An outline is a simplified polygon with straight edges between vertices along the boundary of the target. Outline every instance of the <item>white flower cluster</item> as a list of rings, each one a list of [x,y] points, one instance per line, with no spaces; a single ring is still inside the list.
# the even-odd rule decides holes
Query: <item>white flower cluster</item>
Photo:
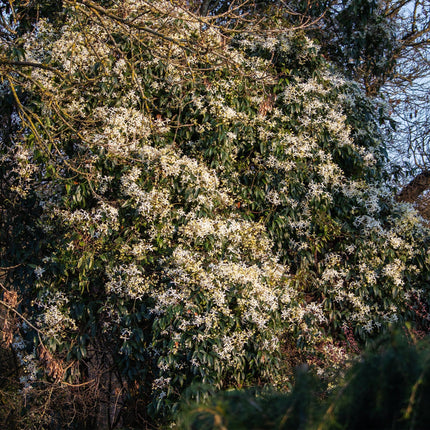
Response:
[[[145,274],[136,264],[132,263],[127,266],[118,266],[107,270],[108,281],[105,286],[106,292],[110,295],[114,294],[121,297],[125,297],[134,300],[141,300],[145,294],[148,294],[151,290],[152,281],[150,277]]]
[[[289,77],[284,89],[275,92],[279,77],[271,61],[256,56],[260,49],[298,57],[299,65],[312,58],[317,50],[308,39],[298,54],[290,33],[278,38],[243,34],[228,47],[216,28],[206,27],[193,15],[167,1],[126,0],[115,6],[131,26],[121,25],[115,20],[69,19],[58,38],[45,21],[25,40],[29,59],[51,58],[65,76],[64,82],[48,70],[33,70],[25,89],[42,92],[43,120],[54,118],[52,140],[43,141],[57,172],[37,190],[43,201],[60,206],[46,215],[45,234],[62,231],[67,248],[52,255],[73,259],[65,276],[52,275],[47,264],[34,270],[39,289],[49,292],[39,298],[38,326],[57,340],[77,328],[68,311],[71,290],[68,279],[80,274],[104,300],[102,330],[106,333],[115,332],[122,343],[120,350],[124,355],[134,334],[125,313],[142,305],[153,319],[154,339],[142,348],[158,362],[158,374],[152,388],[161,398],[167,395],[179,371],[205,377],[211,372],[228,377],[247,366],[266,367],[262,354],[249,360],[248,351],[279,352],[284,335],[300,336],[310,348],[327,336],[321,352],[338,361],[345,351],[331,343],[327,331],[339,317],[367,334],[379,329],[380,325],[397,319],[402,306],[414,296],[407,290],[408,278],[420,271],[411,262],[417,252],[410,230],[420,228],[420,219],[409,205],[396,204],[386,188],[353,177],[344,158],[356,160],[363,172],[379,163],[376,145],[362,143],[373,127],[355,129],[348,122],[348,110],[354,110],[354,97],[339,93],[347,83],[326,71],[311,78]],[[36,162],[32,146],[21,143],[11,152],[17,163],[14,171],[29,184],[34,173],[46,173]],[[81,190],[69,177],[77,177],[95,192],[85,201],[74,199]],[[127,27],[126,39],[134,48],[123,47],[111,36]],[[140,25],[162,35],[158,40]],[[186,45],[187,38],[195,39],[197,48]],[[92,263],[80,268],[88,254]],[[390,206],[393,217],[384,217]],[[221,385],[221,376],[212,383]]]
[[[37,304],[40,310],[39,316],[37,320],[37,324],[42,330],[45,337],[55,339],[58,341],[65,336],[65,330],[77,330],[77,326],[75,320],[70,317],[70,311],[67,306],[69,299],[63,292],[57,291],[55,292],[47,292],[44,296],[37,300]]]

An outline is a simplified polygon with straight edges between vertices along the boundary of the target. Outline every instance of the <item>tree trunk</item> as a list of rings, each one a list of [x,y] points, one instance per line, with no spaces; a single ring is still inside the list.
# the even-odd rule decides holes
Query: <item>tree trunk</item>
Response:
[[[414,178],[410,183],[406,185],[396,197],[397,201],[404,202],[415,202],[420,195],[425,191],[430,188],[430,171],[426,170],[421,173]]]

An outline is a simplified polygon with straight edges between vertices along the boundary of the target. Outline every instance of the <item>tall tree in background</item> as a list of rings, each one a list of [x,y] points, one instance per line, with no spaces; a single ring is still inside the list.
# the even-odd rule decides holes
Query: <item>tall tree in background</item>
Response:
[[[340,3],[333,3],[328,7],[320,26],[316,30],[316,36],[320,41],[327,56],[352,78],[361,84],[369,96],[383,97],[386,101],[395,130],[391,135],[392,142],[389,147],[390,161],[394,163],[406,179],[418,175],[399,195],[399,200],[416,201],[428,188],[429,184],[425,180],[429,170],[429,128],[428,130],[430,82],[428,78],[430,74],[430,4],[427,0],[395,1],[354,0]],[[425,199],[419,204],[423,214],[427,214]]]
[[[430,174],[430,131],[429,127],[430,113],[429,109],[430,93],[430,3],[426,1],[417,1],[411,2],[397,2],[392,9],[397,16],[399,39],[399,52],[395,72],[384,88],[392,109],[392,117],[397,121],[397,127],[394,135],[394,146],[392,152],[392,158],[406,174],[406,178],[414,178],[398,197],[416,201],[422,214],[428,218],[430,217],[430,202],[428,198],[428,191],[430,184],[426,179]]]

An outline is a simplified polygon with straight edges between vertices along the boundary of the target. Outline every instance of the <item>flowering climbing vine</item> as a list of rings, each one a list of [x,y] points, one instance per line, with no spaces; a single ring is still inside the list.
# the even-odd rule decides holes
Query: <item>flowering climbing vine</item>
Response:
[[[1,97],[13,104],[11,136],[1,141],[1,163],[15,201],[35,207],[26,231],[15,240],[34,240],[39,245],[26,254],[23,271],[16,271],[11,286],[22,299],[19,310],[29,323],[17,321],[13,343],[24,366],[21,382],[27,393],[50,380],[68,387],[100,383],[110,374],[110,388],[103,393],[111,402],[116,391],[117,415],[134,402],[151,417],[174,411],[182,394],[199,382],[219,389],[269,383],[286,388],[294,363],[286,360],[285,348],[294,348],[324,369],[336,357],[347,358],[366,340],[397,321],[413,321],[421,325],[429,323],[421,308],[428,302],[429,272],[428,232],[411,205],[396,202],[392,191],[384,182],[385,143],[380,128],[385,114],[354,85],[334,72],[319,53],[317,45],[297,29],[268,37],[251,25],[231,34],[173,2],[128,0],[119,5],[86,1],[64,1],[64,18],[57,24],[41,19],[22,38],[22,59],[2,65]]]

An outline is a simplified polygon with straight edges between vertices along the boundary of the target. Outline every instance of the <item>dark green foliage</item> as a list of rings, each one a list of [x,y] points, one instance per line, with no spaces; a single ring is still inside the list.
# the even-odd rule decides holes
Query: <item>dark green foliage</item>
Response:
[[[395,65],[398,43],[393,16],[389,16],[384,9],[383,3],[376,0],[354,0],[338,2],[328,10],[322,24],[316,32],[327,56],[340,67],[342,71],[362,84],[368,95],[376,95],[384,83],[391,75]]]
[[[430,400],[430,344],[428,338],[420,342],[412,343],[412,339],[401,336],[397,333],[391,333],[389,338],[376,344],[373,349],[368,351],[362,358],[351,370],[346,378],[346,384],[339,390],[338,399],[334,400],[335,405],[332,424],[325,424],[324,428],[361,429],[426,429],[430,420],[430,411],[428,407]]]
[[[290,394],[281,394],[269,389],[253,389],[238,391],[220,392],[208,403],[195,406],[185,410],[179,418],[179,427],[183,429],[235,429],[239,430],[276,429],[306,429],[314,422],[319,407],[318,400],[321,393],[321,385],[316,378],[309,373],[306,368],[299,368],[296,372],[296,384]]]
[[[321,383],[308,372],[301,370],[297,372],[295,385],[290,394],[278,394],[272,391],[250,390],[226,392],[216,395],[210,402],[185,409],[178,421],[180,429],[226,429],[230,430],[255,429],[316,429],[327,430],[342,429],[346,430],[379,429],[426,429],[430,420],[430,411],[428,407],[430,399],[430,341],[429,337],[418,342],[397,332],[391,332],[373,344],[351,368],[339,383],[339,387],[329,397],[322,395]]]

